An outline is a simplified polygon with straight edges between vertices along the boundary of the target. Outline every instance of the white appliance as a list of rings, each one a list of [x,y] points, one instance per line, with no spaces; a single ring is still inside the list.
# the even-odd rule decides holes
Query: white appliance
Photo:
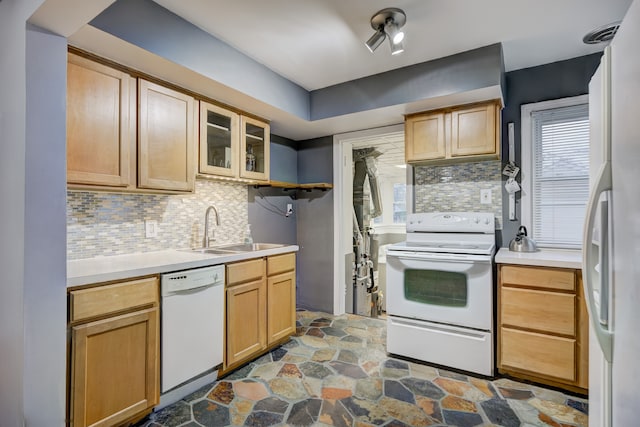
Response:
[[[223,362],[224,292],[225,271],[224,265],[215,266],[161,275],[162,312],[161,377],[161,389],[164,393],[194,378],[210,371]]]
[[[584,230],[583,253],[583,281],[590,321],[589,366],[589,427],[622,427],[638,425],[640,362],[640,230],[640,111],[640,57],[637,52],[640,39],[640,1],[635,1],[630,7],[611,45],[606,49],[599,68],[591,81],[589,89],[589,102],[591,129],[590,196]]]
[[[407,215],[407,241],[389,247],[387,254],[386,284],[387,288],[387,352],[489,376],[494,373],[493,332],[493,257],[495,250],[495,221],[493,213],[451,212],[425,213]]]

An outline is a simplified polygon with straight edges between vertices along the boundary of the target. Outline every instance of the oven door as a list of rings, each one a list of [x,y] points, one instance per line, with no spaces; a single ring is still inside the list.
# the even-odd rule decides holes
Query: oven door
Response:
[[[493,302],[493,279],[492,256],[482,255],[448,254],[389,250],[387,254],[387,271],[386,275],[387,297],[387,315],[418,319],[484,330],[492,330]]]

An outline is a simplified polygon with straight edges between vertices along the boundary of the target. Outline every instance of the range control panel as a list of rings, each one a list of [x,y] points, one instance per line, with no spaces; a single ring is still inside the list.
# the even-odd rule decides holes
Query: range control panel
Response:
[[[495,216],[493,213],[479,212],[434,212],[430,213],[420,213],[408,214],[407,219],[406,228],[407,232],[433,232],[462,233],[495,233]]]

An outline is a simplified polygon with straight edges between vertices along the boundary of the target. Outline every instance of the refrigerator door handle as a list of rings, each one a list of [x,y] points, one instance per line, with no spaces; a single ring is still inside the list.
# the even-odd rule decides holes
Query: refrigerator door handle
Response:
[[[608,244],[609,231],[608,210],[608,203],[599,203],[600,195],[605,192],[611,190],[611,163],[607,161],[600,166],[595,183],[591,190],[587,208],[587,216],[585,220],[583,257],[584,291],[589,316],[593,329],[606,360],[612,363],[612,334],[608,328],[608,305],[610,286],[609,268],[608,261],[610,248]],[[598,249],[594,250],[593,231],[597,209],[606,207],[607,211],[601,213],[601,218],[604,216],[601,226],[601,235]],[[600,265],[600,311],[596,306],[593,293],[594,283],[594,269],[595,265]],[[600,322],[602,314],[606,315],[605,323]]]
[[[609,302],[611,274],[610,263],[610,254],[611,248],[609,239],[611,230],[610,231],[609,200],[599,200],[600,224],[600,243],[598,252],[598,256],[600,268],[600,275],[599,312],[599,320],[600,324],[607,328],[609,327]],[[609,193],[609,190],[602,193],[605,194]]]

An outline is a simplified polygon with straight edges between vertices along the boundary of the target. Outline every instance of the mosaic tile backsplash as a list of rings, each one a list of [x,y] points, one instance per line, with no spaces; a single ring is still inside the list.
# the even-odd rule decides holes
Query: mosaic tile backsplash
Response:
[[[439,166],[419,166],[414,168],[415,178],[414,182],[415,202],[415,211],[421,213],[443,211],[463,211],[494,212],[496,219],[496,229],[502,229],[502,189],[501,161],[497,160]],[[491,204],[480,204],[480,189],[492,189],[492,195]]]
[[[247,185],[242,184],[200,180],[196,180],[195,194],[182,195],[119,194],[77,191],[69,191],[67,195],[67,256],[69,260],[168,249],[196,247],[202,244],[205,211],[210,204],[217,208],[220,218],[220,226],[215,226],[214,213],[210,214],[210,223],[215,234],[215,244],[233,243],[242,242],[248,221]],[[156,220],[158,224],[158,236],[153,238],[145,238],[145,220]]]

